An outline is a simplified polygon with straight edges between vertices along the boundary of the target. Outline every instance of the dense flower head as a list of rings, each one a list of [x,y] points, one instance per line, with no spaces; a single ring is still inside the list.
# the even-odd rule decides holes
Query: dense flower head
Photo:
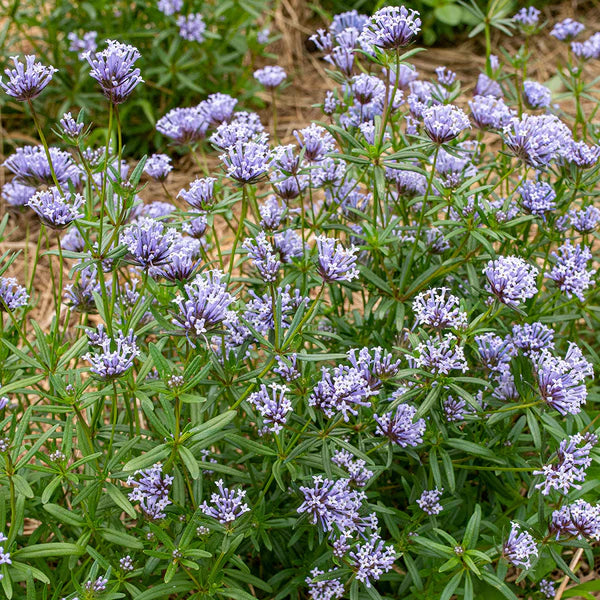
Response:
[[[589,205],[584,208],[578,210],[572,209],[569,213],[569,218],[571,226],[578,232],[582,234],[591,233],[596,230],[600,221],[600,209],[593,205]]]
[[[593,367],[583,356],[580,349],[573,343],[569,343],[569,347],[564,358],[555,356],[547,349],[542,349],[534,358],[534,365],[537,376],[539,390],[542,398],[548,405],[558,411],[561,415],[578,414],[585,403],[587,398],[587,391],[585,381],[588,377],[593,377]]]
[[[407,404],[400,404],[396,409],[380,416],[375,413],[373,417],[377,425],[375,432],[376,435],[387,437],[391,442],[405,448],[409,446],[416,446],[423,443],[423,437],[426,427],[425,420],[421,418],[415,421],[416,408]]]
[[[182,15],[178,16],[176,22],[179,29],[179,34],[183,39],[200,43],[204,40],[204,34],[206,30],[206,24],[201,13],[192,13],[186,16]]]
[[[79,210],[84,203],[84,198],[79,194],[72,194],[68,191],[65,195],[55,187],[37,192],[28,200],[27,204],[39,217],[42,222],[48,227],[54,229],[63,229],[69,226],[74,220],[82,218],[84,215]]]
[[[344,595],[345,590],[344,586],[339,579],[335,578],[329,579],[313,580],[317,577],[325,574],[325,572],[316,568],[310,571],[310,576],[306,577],[305,581],[308,585],[308,588],[310,600],[336,600],[340,598]]]
[[[231,489],[224,487],[222,479],[215,482],[219,492],[212,492],[210,500],[210,504],[205,501],[199,507],[202,512],[207,516],[214,518],[222,524],[231,524],[245,513],[250,511],[250,506],[244,501],[247,491],[239,489]]]
[[[538,24],[541,11],[531,5],[530,7],[522,8],[512,17],[512,21],[516,23],[525,27],[534,27]]]
[[[600,159],[600,145],[588,146],[585,142],[581,141],[577,142],[572,139],[571,143],[563,154],[563,159],[568,163],[570,163],[581,169],[588,169],[596,165]]]
[[[287,77],[285,70],[281,67],[277,65],[270,65],[254,71],[254,77],[260,84],[269,89],[273,89],[281,85]]]
[[[466,150],[460,145],[453,149],[453,153],[448,152],[443,148],[439,149],[437,158],[435,162],[435,169],[440,177],[440,181],[444,188],[451,189],[457,188],[462,184],[465,179],[477,175],[477,168],[473,163],[474,153]]]
[[[510,362],[515,353],[515,349],[511,338],[503,338],[492,332],[488,332],[474,337],[478,352],[484,365],[492,371],[501,370]]]
[[[237,104],[238,100],[227,94],[221,93],[209,94],[207,98],[198,104],[197,108],[202,115],[207,119],[211,126],[216,126],[220,124],[232,120],[233,112]]]
[[[436,76],[439,83],[445,87],[449,87],[453,85],[456,80],[456,73],[444,66],[440,66],[435,69]]]
[[[443,510],[443,506],[439,503],[443,490],[441,489],[435,488],[431,490],[424,490],[421,495],[417,500],[418,506],[426,513],[430,515],[437,515]]]
[[[546,579],[541,579],[539,586],[539,590],[547,600],[551,600],[555,597],[556,591],[554,586],[554,582],[550,581]]]
[[[371,587],[371,582],[379,580],[382,575],[390,570],[397,556],[396,552],[393,546],[386,546],[380,538],[378,534],[373,534],[370,538],[357,546],[348,555],[356,572],[356,579],[361,582],[365,583],[366,587]]]
[[[262,279],[266,282],[271,283],[277,279],[281,263],[272,245],[268,239],[265,232],[261,231],[255,239],[247,238],[242,245],[247,252]]]
[[[90,75],[98,81],[105,96],[114,104],[121,104],[128,98],[139,83],[143,83],[139,68],[134,67],[135,62],[142,56],[136,47],[111,40],[106,40],[107,49],[94,53],[90,52],[86,53],[85,57],[91,67]]]
[[[421,20],[418,13],[413,10],[409,10],[403,6],[388,6],[378,10],[364,24],[360,37],[361,45],[367,49],[378,48],[385,50],[402,48],[410,44],[419,32],[421,27]]]
[[[63,133],[72,138],[77,138],[84,128],[85,124],[81,122],[80,124],[73,118],[71,113],[67,111],[60,120],[60,125]]]
[[[147,217],[142,217],[122,230],[120,242],[128,248],[128,256],[131,261],[145,269],[162,265],[168,261],[178,234],[175,229],[167,227],[163,222]]]
[[[200,113],[196,107],[191,108],[175,108],[159,119],[156,125],[157,131],[170,138],[176,143],[180,145],[192,144],[199,141],[205,137],[209,124],[208,120]]]
[[[519,524],[515,522],[511,522],[511,529],[508,537],[503,546],[503,556],[516,567],[527,569],[531,568],[531,560],[538,557],[538,549],[534,539],[530,533],[526,531],[521,531]]]
[[[425,194],[427,185],[427,178],[421,173],[409,170],[404,170],[386,167],[386,177],[395,183],[397,193],[401,196],[411,198],[417,196],[421,196]]]
[[[286,209],[285,204],[280,204],[276,196],[270,195],[259,207],[259,211],[261,219],[260,226],[270,231],[276,231],[282,223]]]
[[[234,145],[227,148],[226,152],[219,157],[227,169],[227,175],[241,184],[255,183],[264,177],[268,172],[273,157],[272,152],[267,143],[263,141],[251,141],[245,142],[238,141]]]
[[[167,261],[159,266],[150,268],[150,275],[155,278],[162,277],[172,282],[183,281],[187,281],[198,267],[200,263],[199,259],[200,251],[200,242],[194,238],[181,236],[176,238],[169,254]]]
[[[416,355],[414,359],[415,366],[435,374],[448,374],[453,370],[457,369],[466,372],[468,369],[464,354],[464,348],[458,343],[458,339],[452,334],[449,333],[440,338],[430,338],[425,341],[418,344],[416,348]]]
[[[258,391],[251,394],[248,398],[248,402],[258,410],[269,430],[276,434],[280,432],[287,421],[287,415],[292,409],[292,405],[287,393],[289,390],[288,386],[273,383],[268,387],[262,383]]]
[[[553,211],[556,207],[556,193],[553,188],[549,183],[540,181],[527,181],[520,185],[517,191],[520,195],[523,208],[527,213],[540,217],[544,217],[547,212]]]
[[[378,390],[382,385],[382,380],[387,380],[393,378],[397,373],[400,367],[400,360],[394,360],[392,353],[384,351],[381,347],[364,347],[359,350],[355,349],[349,350],[346,354],[348,360],[353,368],[360,372],[366,381],[370,389],[374,391]]]
[[[516,306],[537,294],[536,278],[539,272],[537,268],[517,256],[511,255],[509,256],[500,256],[495,260],[490,260],[483,271],[487,279],[486,289],[501,302],[510,306]]]
[[[592,505],[581,498],[572,503],[553,511],[549,528],[550,533],[555,535],[557,540],[561,537],[584,539],[588,539],[594,541],[600,540],[600,504]]]
[[[438,329],[451,328],[461,328],[466,326],[467,322],[467,313],[460,309],[460,302],[459,298],[451,294],[448,288],[440,287],[442,288],[434,288],[418,294],[413,302],[413,310],[416,316],[417,323]]]
[[[165,154],[158,154],[158,153],[150,156],[147,160],[144,166],[144,172],[154,179],[161,181],[165,180],[168,175],[172,170],[171,158]]]
[[[452,105],[434,105],[423,110],[423,124],[425,132],[434,142],[439,144],[446,143],[457,137],[462,131],[470,127],[469,119],[462,109]]]
[[[322,126],[313,123],[309,126],[301,130],[295,130],[294,134],[300,146],[304,151],[304,157],[311,163],[322,161],[326,155],[334,150],[335,145],[335,141],[332,135]]]
[[[526,80],[523,85],[524,98],[529,107],[536,109],[547,108],[551,103],[552,97],[551,92],[547,87],[537,82],[529,80]]]
[[[578,433],[560,442],[554,462],[543,465],[541,470],[534,471],[533,474],[544,477],[535,487],[541,490],[542,494],[548,495],[552,489],[556,490],[566,495],[572,489],[581,489],[580,483],[585,482],[586,470],[592,463],[590,452],[599,440],[595,435],[587,433],[583,435]]]
[[[515,117],[509,124],[504,127],[504,141],[508,148],[519,158],[531,166],[538,168],[546,167],[569,149],[573,138],[568,128],[555,115],[534,115],[524,114],[520,119]]]
[[[181,11],[183,7],[183,0],[158,0],[157,7],[161,12],[167,16],[171,16]]]
[[[560,41],[570,41],[579,35],[585,28],[583,24],[571,18],[567,18],[555,24],[550,34]]]
[[[250,291],[251,300],[247,303],[244,318],[249,321],[256,330],[263,335],[268,335],[269,331],[273,330],[275,326],[275,307],[272,297],[270,293],[266,293],[259,297],[254,291]],[[277,299],[281,298],[281,309],[279,325],[283,328],[289,326],[291,318],[298,308],[309,303],[309,298],[302,295],[298,288],[294,288],[293,293],[291,285],[287,284],[284,288],[278,286],[275,290]]]
[[[471,117],[476,126],[482,129],[493,129],[500,130],[508,124],[515,115],[514,111],[507,106],[503,99],[492,95],[477,95],[468,103],[471,110]]]
[[[69,48],[69,52],[77,52],[79,60],[85,61],[85,55],[90,52],[92,53],[97,50],[97,41],[98,33],[95,31],[88,31],[83,34],[81,38],[74,32],[70,32],[66,35],[70,43]]]
[[[94,297],[94,293],[101,293],[101,288],[97,274],[97,269],[93,264],[82,269],[76,282],[65,286],[65,302],[75,311],[83,313],[93,313],[97,312],[96,302]]]
[[[475,97],[480,96],[489,96],[501,99],[504,94],[502,88],[498,82],[484,73],[480,73],[474,91]]]
[[[583,61],[600,58],[600,37],[597,32],[589,38],[583,42],[571,41],[571,51],[576,57]]]
[[[556,283],[559,289],[569,298],[574,295],[583,302],[585,298],[584,294],[593,283],[592,278],[596,271],[595,269],[588,269],[588,263],[592,258],[592,254],[590,248],[574,244],[569,239],[558,248],[557,252],[552,252],[552,257],[556,260],[551,270],[545,275]]]
[[[134,475],[129,477],[126,484],[135,487],[128,495],[129,499],[135,502],[139,502],[142,510],[147,517],[153,520],[159,520],[166,517],[165,508],[172,503],[168,496],[173,481],[173,477],[163,473],[163,465],[159,462],[144,470],[137,470]]]
[[[57,69],[51,66],[47,67],[40,62],[36,62],[36,55],[27,55],[23,64],[17,56],[12,57],[14,68],[6,68],[4,72],[8,79],[7,83],[0,76],[0,85],[7,94],[22,102],[30,101],[40,95],[43,90],[50,82]]]
[[[214,205],[214,184],[216,183],[216,179],[212,177],[206,177],[194,180],[190,185],[189,190],[183,189],[176,196],[184,199],[189,205],[198,210],[207,211]]]
[[[349,476],[351,483],[359,487],[364,487],[368,481],[373,475],[372,471],[366,468],[366,460],[355,458],[353,454],[346,450],[336,450],[331,460],[335,464],[347,472]]]
[[[13,311],[21,307],[27,306],[29,299],[29,294],[24,286],[19,285],[17,279],[12,277],[0,277],[0,311],[8,310]]]
[[[183,232],[192,237],[196,239],[202,238],[207,230],[208,224],[207,218],[205,214],[200,214],[199,216],[191,218],[191,219],[182,225]]]
[[[15,180],[21,183],[36,186],[40,184],[55,185],[46,153],[42,146],[25,146],[17,148],[15,152],[6,159],[3,165],[16,175]],[[55,147],[49,147],[49,153],[57,180],[62,185],[69,182],[76,186],[80,181],[82,173],[74,161],[70,153]]]
[[[1,197],[8,205],[16,208],[26,206],[28,201],[36,192],[36,188],[25,184],[21,183],[15,178],[15,180],[5,183],[1,189]]]
[[[202,336],[224,322],[229,315],[229,308],[235,300],[234,296],[227,291],[227,286],[223,280],[224,274],[217,269],[196,275],[194,280],[184,286],[185,296],[180,294],[173,301],[179,310],[173,315],[173,324],[185,331],[186,335],[195,337]]]
[[[322,235],[316,237],[316,242],[319,263],[318,268],[319,273],[324,280],[328,282],[335,281],[351,281],[359,276],[359,272],[356,266],[358,247],[352,246],[346,250],[337,239],[327,237]]]
[[[532,356],[544,349],[550,349],[554,348],[554,330],[540,322],[526,323],[522,325],[517,324],[513,326],[511,338],[513,346],[520,350],[527,356]]]
[[[88,336],[91,345],[98,348],[101,351],[97,353],[88,353],[82,357],[91,364],[90,371],[102,379],[114,379],[119,377],[133,366],[134,360],[138,357],[140,352],[136,342],[138,340],[131,329],[127,335],[120,330],[114,338],[109,337],[104,330],[101,324],[95,332],[91,331]]]
[[[236,111],[233,116],[229,121],[225,121],[218,125],[215,132],[209,138],[212,144],[220,149],[226,149],[230,147],[235,146],[238,142],[245,143],[252,140],[258,142],[265,142],[267,138],[265,133],[265,129],[258,115],[254,112]]]

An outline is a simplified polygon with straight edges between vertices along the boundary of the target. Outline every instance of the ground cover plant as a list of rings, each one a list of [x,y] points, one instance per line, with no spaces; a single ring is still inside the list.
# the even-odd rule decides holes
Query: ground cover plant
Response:
[[[132,599],[185,598],[437,599],[594,597],[597,581],[580,582],[581,566],[594,567],[600,528],[595,370],[598,366],[597,206],[599,161],[596,81],[584,79],[584,65],[600,59],[600,36],[574,20],[545,24],[534,7],[508,16],[497,2],[486,15],[468,4],[487,41],[486,69],[466,92],[449,67],[439,66],[435,80],[426,80],[411,66],[421,26],[419,14],[403,7],[383,7],[370,17],[350,10],[313,36],[333,79],[320,122],[298,124],[293,143],[281,145],[275,117],[271,132],[234,97],[217,92],[163,114],[155,126],[171,152],[123,160],[124,109],[144,85],[140,51],[120,41],[108,40],[83,57],[105,108],[105,121],[95,124],[78,106],[57,117],[51,139],[39,127],[38,98],[51,89],[60,72],[34,56],[16,57],[0,86],[28,112],[40,135],[40,144],[20,147],[3,162],[11,176],[0,192],[9,210],[0,225],[2,236],[11,229],[17,211],[32,211],[41,222],[32,262],[7,249],[1,262],[0,583],[6,598]],[[557,66],[558,91],[528,77],[530,39],[549,34],[569,47],[567,62]],[[44,265],[49,268],[54,311],[49,329],[41,328],[34,283]],[[289,76],[275,64],[255,71],[256,82],[271,96],[274,113]],[[175,195],[168,188],[176,154],[189,154],[198,166]],[[491,27],[508,31],[524,40],[513,54],[491,48]],[[98,126],[107,132],[102,145],[89,145]],[[140,200],[146,186],[155,190],[149,202]]]

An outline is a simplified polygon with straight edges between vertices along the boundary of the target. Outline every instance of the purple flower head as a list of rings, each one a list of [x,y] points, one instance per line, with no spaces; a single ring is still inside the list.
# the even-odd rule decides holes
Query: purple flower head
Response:
[[[366,587],[371,588],[371,582],[379,580],[382,574],[388,572],[391,568],[397,556],[397,554],[393,546],[386,546],[380,538],[378,534],[373,534],[368,540],[358,545],[349,553],[349,557],[356,572],[356,579],[364,583]]]
[[[456,73],[448,69],[444,66],[440,66],[435,69],[436,76],[440,84],[446,87],[452,86],[456,79]]]
[[[508,107],[502,99],[491,95],[476,95],[469,103],[472,119],[476,126],[482,129],[491,129],[500,130],[510,123],[511,120],[515,115],[514,111]]]
[[[301,130],[295,130],[294,134],[300,146],[304,151],[304,157],[311,163],[322,161],[326,155],[334,150],[335,146],[335,141],[333,137],[325,128],[313,123],[311,125]]]
[[[539,584],[539,591],[546,599],[551,600],[555,597],[556,591],[554,586],[554,582],[544,579],[542,579]]]
[[[480,73],[474,91],[474,96],[491,96],[500,99],[504,95],[500,84],[495,80],[483,73]]]
[[[513,255],[508,256],[500,256],[495,260],[490,260],[483,272],[487,279],[486,290],[495,296],[497,300],[512,307],[516,306],[537,294],[536,278],[539,272],[537,268],[529,264],[523,259]]]
[[[273,237],[273,246],[278,253],[283,263],[288,263],[292,262],[292,259],[300,257],[304,255],[304,244],[301,237],[292,229],[288,229],[282,232],[275,233]]]
[[[543,480],[535,486],[544,495],[548,495],[553,488],[565,495],[572,489],[581,489],[580,483],[584,482],[587,468],[592,464],[590,453],[599,440],[595,435],[587,433],[583,435],[578,433],[562,441],[556,454],[555,462],[543,465],[541,470],[534,471],[533,474],[542,476]]]
[[[545,220],[545,214],[555,210],[556,206],[555,200],[556,198],[556,193],[551,185],[547,182],[535,181],[526,181],[518,187],[516,191],[520,194],[522,206],[526,213],[541,217]]]
[[[463,421],[468,410],[465,399],[459,398],[455,398],[450,395],[443,402],[442,408],[443,406],[444,415],[448,422],[454,422]]]
[[[590,539],[597,542],[600,538],[600,504],[592,505],[581,498],[571,504],[563,506],[559,509],[553,512],[549,529],[550,533],[555,534],[557,540],[561,535],[568,538],[585,539]]]
[[[447,334],[440,338],[430,338],[423,342],[419,343],[416,349],[417,355],[414,359],[415,368],[421,368],[436,374],[448,374],[452,370],[458,369],[466,372],[468,368],[465,358],[463,347],[459,345],[456,337],[452,334]]]
[[[192,275],[199,265],[200,243],[197,239],[182,236],[177,239],[174,244],[166,262],[159,267],[151,268],[149,273],[154,277],[163,277],[171,282],[184,281],[188,280]]]
[[[385,96],[385,84],[378,78],[362,72],[361,74],[353,77],[351,81],[350,89],[355,101],[361,105],[366,105],[375,101],[382,101]]]
[[[345,11],[334,16],[330,25],[329,29],[333,34],[338,34],[347,29],[351,28],[359,31],[362,30],[369,20],[367,15],[358,13],[356,10]]]
[[[147,217],[158,220],[169,217],[177,209],[174,205],[168,202],[160,201],[154,201],[147,204],[142,204],[137,206],[133,217],[136,219],[140,217]]]
[[[204,235],[206,231],[208,225],[207,218],[203,213],[197,217],[192,218],[187,222],[182,225],[183,232],[196,239],[201,239]]]
[[[323,531],[328,532],[338,531],[345,533],[364,530],[364,520],[359,514],[365,496],[364,492],[354,490],[349,487],[349,479],[330,480],[319,476],[313,476],[313,487],[300,486],[300,490],[304,496],[304,500],[297,510],[299,514],[307,513],[310,522],[314,525],[319,525]]]
[[[574,165],[581,169],[588,169],[596,165],[600,159],[600,145],[588,146],[584,141],[576,142],[572,140],[570,145],[564,154],[564,159],[565,161]]]
[[[324,235],[316,237],[316,243],[318,251],[319,262],[318,271],[321,276],[326,282],[339,281],[351,281],[359,276],[359,272],[356,266],[358,248],[353,246],[346,250],[336,238],[328,238]]]
[[[90,52],[86,53],[85,57],[91,67],[90,75],[99,82],[105,96],[114,104],[122,104],[133,91],[138,84],[143,82],[139,68],[134,68],[134,64],[141,56],[136,47],[111,40],[106,40],[107,48],[94,54]]]
[[[532,356],[544,349],[550,349],[554,348],[554,337],[555,333],[553,329],[539,322],[535,322],[530,324],[518,325],[513,326],[511,339],[515,347],[520,350],[527,356]]]
[[[36,193],[36,188],[21,183],[16,179],[13,180],[4,184],[1,190],[1,197],[8,205],[16,208],[26,206],[31,197]]]
[[[595,269],[588,269],[588,263],[592,258],[592,254],[589,247],[575,245],[569,240],[559,247],[557,252],[552,252],[551,256],[556,260],[550,272],[546,273],[545,276],[555,281],[558,287],[570,299],[573,295],[583,302],[585,300],[584,293],[593,283],[592,277],[596,273]]]
[[[523,86],[524,98],[529,107],[535,109],[546,108],[551,104],[552,98],[551,91],[546,86],[534,81],[529,80],[524,82]]]
[[[65,134],[71,138],[76,138],[80,135],[84,128],[84,123],[79,123],[75,121],[70,112],[66,112],[63,116],[60,121],[60,125],[63,132]]]
[[[205,116],[200,113],[197,108],[175,108],[159,119],[156,125],[157,131],[170,138],[176,143],[180,145],[186,145],[195,143],[204,138],[206,134],[209,124]]]
[[[93,313],[97,312],[97,308],[94,293],[100,293],[101,289],[95,265],[91,265],[79,271],[78,281],[65,287],[65,295],[64,300],[74,311],[82,313]]]
[[[215,482],[219,492],[214,492],[211,494],[210,505],[205,501],[199,507],[202,512],[207,516],[214,518],[222,524],[228,525],[236,520],[245,513],[250,511],[249,506],[245,502],[246,491],[239,489],[231,490],[223,486],[223,479]]]
[[[238,101],[227,94],[219,93],[215,93],[209,95],[206,99],[199,103],[197,107],[199,111],[212,126],[216,126],[222,123],[230,121],[232,118],[234,109]]]
[[[335,94],[332,90],[328,90],[326,93],[323,104],[323,111],[326,115],[330,116],[334,114],[339,104],[338,100]]]
[[[91,332],[89,336],[91,345],[96,346],[102,351],[96,354],[88,353],[83,356],[84,360],[88,361],[91,365],[90,371],[102,379],[114,379],[119,377],[133,366],[134,359],[139,355],[139,350],[136,343],[136,337],[131,329],[127,335],[120,331],[115,338],[110,338],[104,331],[101,324],[98,329],[97,333]]]
[[[583,61],[600,58],[600,37],[597,32],[589,38],[583,42],[579,42],[571,41],[571,50],[576,57]]]
[[[332,51],[334,46],[334,38],[332,34],[323,29],[318,29],[316,33],[310,36],[309,39],[315,46],[320,52],[328,53]]]
[[[448,153],[444,148],[440,148],[435,165],[436,171],[440,176],[443,187],[449,189],[457,189],[466,179],[477,175],[477,169],[473,162],[473,153],[464,151],[459,144],[453,151],[459,155]]]
[[[511,530],[508,537],[503,546],[503,556],[511,563],[515,566],[520,568],[529,569],[531,565],[532,558],[537,558],[538,554],[538,549],[534,539],[528,531],[520,531],[520,526],[515,522],[511,522]]]
[[[426,108],[423,112],[423,124],[425,132],[430,138],[434,142],[438,144],[446,143],[457,137],[461,132],[471,126],[467,115],[458,107],[451,105],[436,105]]]
[[[387,167],[386,174],[387,180],[395,183],[397,193],[402,197],[411,198],[424,195],[427,187],[427,179],[422,173],[418,173],[414,171],[403,170]]]
[[[424,490],[417,502],[418,506],[426,513],[430,515],[438,515],[443,509],[442,505],[438,502],[444,489],[435,488],[431,490]]]
[[[259,117],[256,113],[240,112],[236,112],[231,121],[221,123],[210,137],[211,143],[218,148],[223,150],[236,145],[238,142],[245,143],[252,140],[257,142],[266,141],[267,137],[264,133],[264,127],[261,122]]]
[[[75,220],[84,216],[79,210],[84,203],[84,198],[79,194],[72,194],[68,192],[64,195],[55,187],[35,193],[29,200],[27,204],[39,217],[42,222],[48,227],[54,229],[63,229],[67,227]]]
[[[15,179],[20,183],[36,186],[41,184],[54,185],[53,179],[48,160],[43,146],[25,146],[16,149],[16,152],[8,157],[2,165],[16,175]],[[81,171],[74,161],[70,153],[51,146],[49,152],[57,179],[61,185],[70,182],[77,187],[81,177]]]
[[[464,328],[467,324],[467,313],[461,310],[459,298],[449,293],[450,289],[442,287],[440,288],[434,288],[418,294],[413,302],[412,308],[416,316],[416,322],[420,325],[424,325],[438,329],[451,328]]]
[[[71,52],[77,52],[79,60],[84,61],[86,53],[94,53],[97,49],[97,37],[98,35],[96,31],[89,31],[84,33],[80,39],[75,32],[70,32],[66,35],[70,43],[69,50]]]
[[[271,195],[259,206],[259,212],[261,217],[260,226],[268,230],[274,231],[281,225],[286,209],[285,204],[281,205],[275,196]]]
[[[285,70],[281,67],[276,65],[274,66],[267,66],[257,70],[254,73],[254,78],[263,86],[268,89],[273,89],[279,87],[287,77]]]
[[[165,154],[152,154],[147,160],[144,167],[144,172],[151,177],[159,181],[164,181],[172,170],[171,158]]]
[[[522,30],[529,32],[535,29],[539,22],[541,11],[531,5],[530,7],[520,9],[512,18],[512,21],[520,26]]]
[[[177,312],[173,314],[173,324],[183,330],[187,336],[197,337],[205,335],[209,331],[221,325],[230,315],[229,308],[236,298],[227,291],[226,285],[222,280],[224,275],[221,271],[213,270],[196,276],[192,282],[184,286],[185,296],[179,295],[172,301],[178,308]]]
[[[134,570],[133,560],[132,560],[131,556],[127,555],[119,559],[119,568],[124,572],[130,572]]]
[[[0,277],[0,311],[8,310],[13,311],[21,307],[27,306],[29,299],[29,295],[27,292],[25,287],[18,284],[16,278],[8,277]]]
[[[107,578],[101,576],[94,580],[89,580],[85,583],[84,587],[87,592],[91,592],[93,594],[102,592],[106,590],[106,586],[108,582]]]
[[[183,7],[183,0],[158,0],[157,5],[158,10],[167,16],[171,16],[181,11]]]
[[[569,211],[569,217],[571,226],[577,231],[582,234],[586,234],[591,233],[596,230],[600,221],[600,209],[599,209],[593,205],[589,205],[584,208],[578,210],[574,210]]]
[[[268,171],[272,160],[272,152],[266,142],[262,141],[249,141],[245,143],[238,141],[234,146],[231,146],[219,157],[227,168],[227,175],[241,184],[246,184],[255,183],[264,178]]]
[[[383,50],[403,48],[412,42],[421,29],[421,21],[416,11],[407,9],[403,6],[391,6],[382,8],[374,13],[364,25],[360,37],[361,45],[366,49],[378,48]]]
[[[257,42],[260,44],[264,45],[268,44],[269,40],[269,36],[271,32],[269,28],[267,27],[266,27],[262,29],[257,33]]]
[[[177,196],[183,198],[189,205],[198,210],[206,211],[211,209],[215,205],[214,192],[214,185],[217,179],[210,177],[195,179],[191,184],[188,190],[182,189]]]
[[[555,24],[550,33],[552,36],[561,41],[569,42],[579,35],[585,28],[583,24],[570,18],[566,18],[566,19]]]
[[[484,365],[492,371],[500,371],[510,363],[511,359],[516,353],[514,346],[510,338],[503,338],[492,332],[488,332],[483,334],[475,336],[474,340],[477,346],[478,352]]]
[[[163,474],[163,466],[160,462],[147,469],[136,471],[134,475],[128,478],[127,484],[135,488],[128,495],[129,499],[135,502],[139,502],[142,510],[145,515],[152,520],[159,520],[166,517],[165,508],[172,503],[168,496],[173,480],[172,476]]]
[[[361,459],[356,459],[352,453],[346,450],[336,450],[331,460],[334,464],[343,469],[348,473],[351,483],[359,487],[364,487],[368,481],[373,476],[373,472],[366,468],[366,462]]]
[[[25,57],[25,63],[22,63],[17,56],[13,57],[14,69],[6,68],[5,73],[8,78],[6,84],[0,76],[0,85],[7,94],[22,102],[27,102],[32,100],[37,97],[50,82],[54,74],[58,70],[51,66],[47,67],[39,62],[35,63],[36,55],[29,55]]]
[[[324,160],[319,163],[316,167],[311,170],[312,176],[312,187],[317,188],[325,187],[329,188],[340,185],[344,178],[347,168],[346,162],[337,160],[327,156]]]
[[[400,404],[394,412],[389,412],[380,416],[374,413],[373,417],[377,425],[375,432],[376,435],[387,437],[393,443],[405,448],[408,446],[416,446],[423,442],[423,437],[426,427],[425,420],[421,418],[415,421],[416,408],[407,404]]]
[[[278,434],[286,423],[288,414],[292,409],[292,405],[290,399],[285,395],[289,390],[287,386],[273,383],[268,387],[261,383],[259,391],[252,393],[248,398],[248,402],[256,408],[260,413],[269,431]]]
[[[143,217],[124,229],[121,234],[120,243],[126,245],[129,252],[128,257],[131,261],[145,269],[159,266],[164,264],[168,261],[178,234],[175,229],[166,227],[163,222],[147,217]]]
[[[284,357],[278,356],[276,358],[277,362],[277,366],[272,370],[282,377],[287,382],[291,382],[299,378],[301,375],[297,361],[297,355],[295,352]]]
[[[193,13],[186,16],[181,15],[177,17],[176,23],[179,28],[179,34],[183,39],[200,43],[204,40],[204,35],[206,27],[202,14],[198,13]]]
[[[62,249],[74,252],[82,252],[85,248],[85,242],[82,236],[79,231],[76,227],[72,227],[71,229],[62,236],[61,243]]]
[[[546,166],[570,149],[572,138],[569,129],[555,115],[532,115],[524,114],[521,119],[515,118],[504,128],[504,141],[509,149],[519,158],[531,166],[538,168]]]
[[[310,600],[336,600],[342,598],[345,592],[344,586],[339,579],[321,579],[317,581],[313,581],[313,579],[325,573],[317,568],[314,568],[310,573],[311,576],[306,577],[305,581],[308,585],[308,588]]]
[[[593,367],[583,356],[580,349],[573,343],[569,343],[569,348],[564,358],[556,357],[548,349],[542,349],[539,354],[534,356],[534,365],[537,377],[538,387],[542,398],[550,407],[555,409],[562,415],[579,413],[587,398],[587,391],[585,383],[586,378],[593,377]]]
[[[269,241],[264,231],[258,234],[255,239],[247,238],[242,245],[242,246],[248,253],[263,280],[268,283],[272,283],[276,281],[281,264],[272,245]]]

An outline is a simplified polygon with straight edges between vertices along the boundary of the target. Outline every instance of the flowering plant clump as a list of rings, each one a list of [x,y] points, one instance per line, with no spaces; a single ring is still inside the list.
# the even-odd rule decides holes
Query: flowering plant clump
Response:
[[[590,589],[577,578],[582,560],[592,569],[600,537],[598,391],[594,379],[600,363],[598,263],[600,152],[594,92],[584,65],[600,58],[597,32],[583,42],[585,27],[572,19],[554,25],[550,33],[566,50],[556,76],[573,95],[564,104],[527,70],[528,42],[544,30],[537,9],[522,9],[510,20],[495,14],[483,21],[513,29],[527,40],[516,56],[504,51],[504,66],[487,45],[486,70],[467,82],[443,65],[426,78],[409,62],[422,27],[419,13],[399,6],[382,8],[370,16],[343,12],[313,38],[333,76],[320,122],[300,123],[282,146],[274,117],[271,130],[237,96],[199,92],[193,103],[164,109],[155,126],[165,150],[130,162],[123,158],[123,131],[128,125],[127,107],[146,86],[144,50],[123,40],[68,36],[81,55],[107,119],[96,125],[75,105],[57,111],[52,140],[40,129],[37,104],[62,75],[38,57],[16,58],[1,86],[11,99],[25,104],[39,132],[40,144],[17,148],[5,160],[7,180],[0,193],[10,210],[0,223],[2,240],[15,218],[28,219],[38,246],[26,239],[26,261],[8,244],[0,264],[0,585],[6,598],[117,599],[402,599],[551,598],[566,587],[571,598]],[[160,0],[158,9],[176,22],[185,41],[201,44],[215,33],[200,13],[184,13],[181,0]],[[273,108],[292,75],[273,65],[256,70],[256,79],[271,95]],[[179,161],[172,150],[195,157],[210,146],[216,169]]]

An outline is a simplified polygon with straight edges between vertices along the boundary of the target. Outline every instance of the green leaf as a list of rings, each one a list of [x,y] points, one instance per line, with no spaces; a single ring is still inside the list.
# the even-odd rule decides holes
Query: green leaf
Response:
[[[33,546],[22,548],[16,551],[13,556],[21,560],[24,559],[34,559],[46,557],[50,557],[70,555],[80,555],[84,553],[84,549],[72,543],[63,543],[57,542],[55,543],[37,543]]]
[[[107,490],[108,494],[115,503],[120,508],[133,518],[137,516],[135,510],[133,506],[126,496],[112,483],[107,483]]]
[[[85,527],[85,520],[72,510],[66,509],[56,504],[48,503],[43,506],[44,510],[53,516],[61,522],[67,524],[78,527]]]
[[[194,480],[198,479],[200,475],[200,471],[197,460],[189,449],[184,446],[179,446],[178,449],[181,458],[185,466]]]
[[[125,547],[129,547],[141,550],[144,546],[142,542],[137,538],[133,536],[117,530],[102,528],[98,530],[103,538],[109,542]]]
[[[468,522],[463,539],[463,546],[468,549],[476,546],[479,535],[479,532],[481,520],[481,506],[478,504]]]
[[[453,4],[444,4],[446,5],[439,6],[435,8],[434,13],[435,17],[442,22],[448,25],[452,26],[456,26],[461,22],[463,15],[461,8]]]

